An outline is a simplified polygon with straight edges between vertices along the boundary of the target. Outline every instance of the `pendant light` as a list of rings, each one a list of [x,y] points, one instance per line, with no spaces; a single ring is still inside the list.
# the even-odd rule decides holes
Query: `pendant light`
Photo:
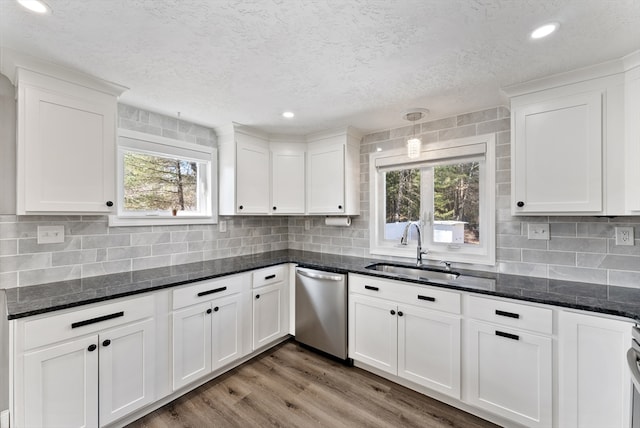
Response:
[[[416,136],[415,127],[416,126],[415,122],[425,117],[428,112],[428,109],[413,109],[404,114],[404,119],[413,122],[413,128],[412,137],[407,140],[407,156],[410,158],[416,158],[420,156],[421,150],[421,138]]]

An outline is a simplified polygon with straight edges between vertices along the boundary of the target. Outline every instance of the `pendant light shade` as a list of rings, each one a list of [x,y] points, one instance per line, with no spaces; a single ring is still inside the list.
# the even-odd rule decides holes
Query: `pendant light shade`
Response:
[[[416,158],[420,156],[422,143],[421,138],[416,136],[415,129],[415,122],[423,118],[428,113],[428,109],[413,109],[404,114],[404,119],[408,120],[414,123],[413,128],[413,135],[407,139],[407,157],[412,158]]]

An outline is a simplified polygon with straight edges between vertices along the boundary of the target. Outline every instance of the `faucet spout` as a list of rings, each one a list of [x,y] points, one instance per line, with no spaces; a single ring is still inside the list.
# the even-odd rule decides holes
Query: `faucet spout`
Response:
[[[419,222],[409,222],[405,227],[403,234],[401,238],[401,245],[408,245],[408,232],[412,225],[416,228],[418,236],[418,240],[416,252],[416,266],[422,266],[422,255],[427,254],[428,250],[427,249],[423,250],[422,247],[422,230]]]

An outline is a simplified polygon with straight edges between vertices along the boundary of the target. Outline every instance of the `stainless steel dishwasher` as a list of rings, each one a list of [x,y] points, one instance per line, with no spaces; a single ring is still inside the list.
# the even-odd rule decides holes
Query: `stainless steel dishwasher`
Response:
[[[345,275],[298,267],[296,271],[295,292],[295,339],[299,342],[343,360],[347,361],[347,284]]]

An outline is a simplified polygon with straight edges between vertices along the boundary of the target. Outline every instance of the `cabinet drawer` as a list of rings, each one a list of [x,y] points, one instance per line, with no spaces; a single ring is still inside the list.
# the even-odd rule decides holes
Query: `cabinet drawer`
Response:
[[[242,292],[244,284],[248,282],[248,275],[243,274],[223,277],[218,279],[201,281],[173,291],[173,309],[176,309],[211,300],[220,297]]]
[[[416,285],[411,283],[387,279],[378,278],[366,276],[349,275],[349,289],[351,293],[354,293],[378,297],[416,306],[458,314],[461,312],[460,297],[459,293],[443,290],[433,287]]]
[[[90,308],[77,310],[58,315],[48,316],[24,323],[24,346],[26,350],[72,338],[94,333],[115,326],[124,324],[145,318],[153,317],[155,312],[155,302],[154,295],[125,300]]]
[[[279,265],[254,271],[253,274],[252,288],[256,288],[279,282],[286,280],[287,269],[287,265]]]
[[[524,329],[550,335],[552,332],[553,317],[551,309],[526,305],[515,303],[472,296],[468,296],[465,312],[469,317],[493,323],[515,328]]]

